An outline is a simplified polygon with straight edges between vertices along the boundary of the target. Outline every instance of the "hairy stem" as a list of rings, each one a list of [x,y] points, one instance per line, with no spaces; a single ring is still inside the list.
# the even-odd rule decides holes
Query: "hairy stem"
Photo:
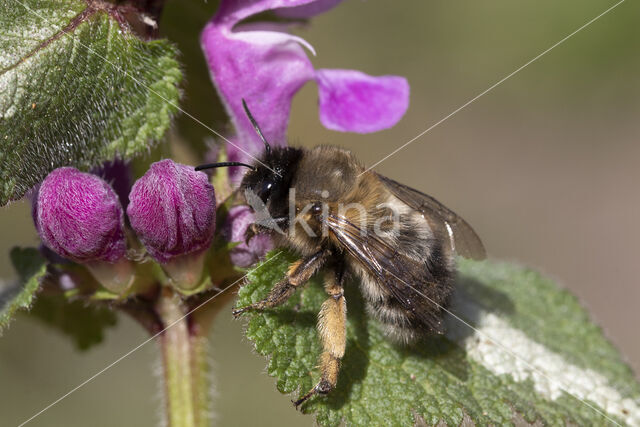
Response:
[[[190,327],[185,307],[177,294],[169,288],[164,288],[157,304],[157,311],[166,329],[159,339],[162,355],[166,414],[167,426],[172,427],[187,427],[206,426],[210,424],[208,366],[206,358],[206,334],[198,332],[209,328]]]
[[[192,374],[192,383],[194,399],[194,406],[197,426],[206,427],[211,425],[210,413],[210,403],[211,399],[209,375],[208,374],[209,369],[208,354],[208,340],[206,336],[192,335],[191,340],[192,356],[191,360]]]

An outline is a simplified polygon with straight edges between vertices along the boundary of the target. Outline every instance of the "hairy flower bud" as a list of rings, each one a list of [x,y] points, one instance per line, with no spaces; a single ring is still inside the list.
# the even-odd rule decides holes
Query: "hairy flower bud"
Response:
[[[114,263],[125,255],[126,246],[123,211],[117,196],[108,184],[98,177],[69,167],[53,170],[42,183],[37,196],[36,217],[37,229],[44,244],[59,255],[77,262],[104,261]]]
[[[233,264],[243,268],[251,266],[266,254],[269,250],[273,249],[273,243],[270,237],[266,235],[257,235],[252,237],[249,242],[245,242],[245,233],[250,224],[254,222],[254,216],[249,206],[243,205],[231,208],[228,214],[222,233],[226,240],[233,242],[242,242],[230,251],[230,257]]]
[[[68,167],[53,170],[40,185],[34,206],[36,228],[45,246],[61,256],[86,265],[95,277],[108,289],[119,294],[128,289],[133,280],[133,268],[125,257],[126,245],[123,210],[116,194],[108,184],[97,176]]]
[[[201,172],[196,172],[193,167],[175,163],[171,159],[153,163],[146,174],[136,181],[129,196],[129,204],[127,212],[131,225],[151,256],[165,267],[170,276],[177,282],[179,287],[186,288],[196,285],[195,281],[200,277],[203,253],[209,246],[212,240],[215,228],[215,191],[208,181],[207,175]]]

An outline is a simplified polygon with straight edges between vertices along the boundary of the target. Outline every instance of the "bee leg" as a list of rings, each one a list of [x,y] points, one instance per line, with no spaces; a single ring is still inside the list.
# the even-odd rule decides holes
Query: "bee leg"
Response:
[[[263,300],[244,307],[238,308],[233,310],[232,314],[236,317],[245,312],[251,310],[262,310],[280,305],[286,301],[294,292],[298,287],[304,285],[324,263],[330,253],[330,250],[323,249],[310,256],[296,262],[291,265],[286,276],[273,287],[267,296]]]
[[[256,223],[251,223],[245,232],[244,238],[246,244],[254,237],[260,234],[264,234],[269,233],[275,231],[283,233],[282,228],[286,228],[288,223],[289,219],[288,217],[278,217],[272,218],[275,226],[273,229],[267,226]]]
[[[346,344],[346,301],[343,294],[342,279],[342,271],[335,274],[328,273],[325,285],[325,290],[330,297],[323,303],[319,314],[317,325],[323,348],[323,352],[320,357],[319,364],[321,372],[321,379],[309,392],[293,403],[297,407],[316,394],[326,395],[336,387],[341,361],[344,355]]]
[[[254,223],[251,223],[245,231],[244,240],[247,245],[251,239],[256,236],[260,234],[265,232],[258,224]]]

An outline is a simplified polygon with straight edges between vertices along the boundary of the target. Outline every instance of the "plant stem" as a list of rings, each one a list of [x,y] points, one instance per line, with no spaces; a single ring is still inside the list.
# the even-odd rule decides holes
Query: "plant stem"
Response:
[[[202,427],[207,427],[211,425],[210,413],[210,385],[208,373],[209,366],[208,357],[208,340],[206,336],[192,335],[191,338],[192,359],[191,357],[192,377],[192,385],[194,400],[194,407],[196,419],[196,425]]]
[[[180,298],[171,288],[164,287],[158,301],[157,311],[166,329],[158,340],[162,351],[163,371],[165,394],[166,418],[168,427],[201,427],[208,426],[210,422],[209,407],[209,395],[208,364],[206,360],[206,334],[197,332],[209,330],[206,328],[190,328],[188,317],[184,317],[186,313],[185,307]]]

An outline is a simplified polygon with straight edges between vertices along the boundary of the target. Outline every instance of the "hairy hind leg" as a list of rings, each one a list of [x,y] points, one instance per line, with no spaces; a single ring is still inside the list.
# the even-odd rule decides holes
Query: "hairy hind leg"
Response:
[[[325,281],[325,290],[330,297],[323,304],[318,317],[317,327],[321,339],[323,350],[319,360],[321,379],[312,389],[293,404],[297,407],[316,394],[327,394],[336,387],[337,383],[341,360],[344,355],[346,343],[346,301],[343,294],[342,277],[342,270],[335,272],[328,272]]]
[[[267,308],[275,307],[287,301],[297,288],[305,284],[324,263],[330,253],[327,249],[323,249],[312,255],[294,263],[290,267],[285,277],[273,287],[267,296],[262,300],[253,304],[240,308],[234,309],[232,313],[236,317],[245,312],[251,310],[263,310]]]

